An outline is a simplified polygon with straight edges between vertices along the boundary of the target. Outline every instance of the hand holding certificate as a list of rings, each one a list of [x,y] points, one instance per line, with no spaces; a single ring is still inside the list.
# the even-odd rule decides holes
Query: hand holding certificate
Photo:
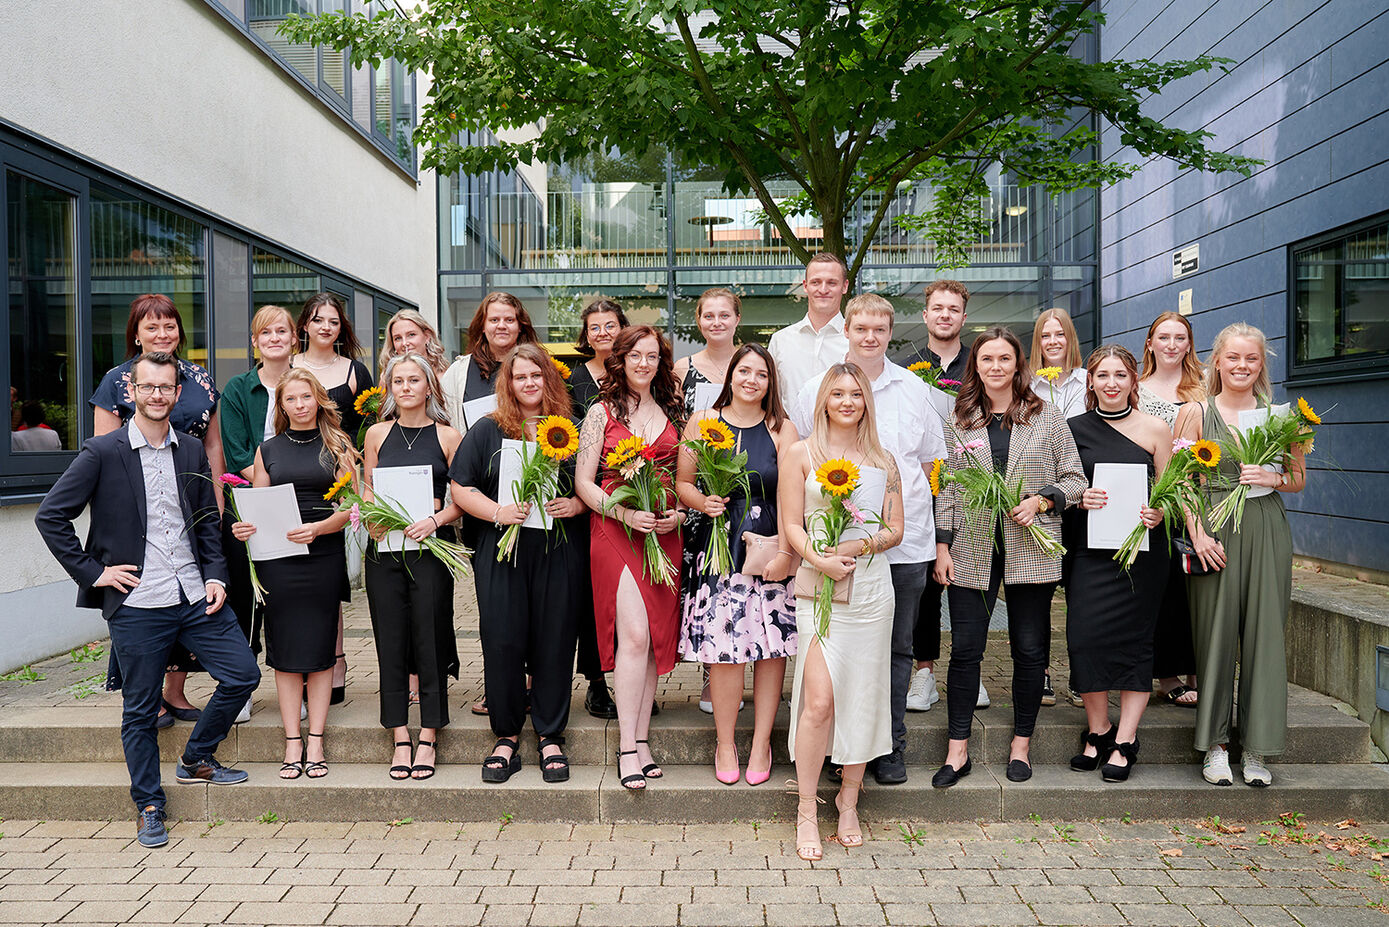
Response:
[[[251,560],[269,560],[308,555],[308,546],[288,540],[288,533],[302,527],[294,485],[290,482],[261,488],[234,486],[233,491],[239,520],[254,525],[256,530],[247,540],[248,553]]]
[[[1148,470],[1146,465],[1134,463],[1102,463],[1095,463],[1092,488],[1102,490],[1107,498],[1103,508],[1089,509],[1087,519],[1088,546],[1093,550],[1119,549],[1134,528],[1136,521],[1141,523],[1140,512],[1148,503]],[[1150,548],[1146,528],[1136,550],[1145,552]]]

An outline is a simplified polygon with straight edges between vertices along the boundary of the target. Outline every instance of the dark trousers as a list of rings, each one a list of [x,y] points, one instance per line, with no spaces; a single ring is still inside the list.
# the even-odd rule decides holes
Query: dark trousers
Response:
[[[952,584],[948,589],[952,636],[952,645],[947,678],[948,737],[959,741],[969,737],[980,681],[980,665],[985,649],[990,618],[996,603],[1004,568],[1001,539],[994,553],[988,589],[978,590]],[[1014,736],[1032,737],[1041,702],[1044,674],[1049,662],[1050,636],[1050,607],[1056,583],[1006,584],[1006,603],[1013,670]]]
[[[890,704],[892,716],[893,745],[895,750],[904,750],[906,746],[905,704],[914,665],[913,641],[920,603],[931,562],[890,564],[895,601],[891,641],[890,674]]]
[[[598,648],[595,620],[592,605],[592,593],[586,571],[582,583],[584,588],[580,591],[577,621],[577,671],[591,682],[602,680],[604,675]]]
[[[230,729],[237,714],[261,679],[260,671],[231,608],[227,606],[208,616],[205,601],[159,608],[118,607],[108,621],[112,647],[119,661],[123,679],[122,744],[131,780],[130,795],[138,808],[166,805],[161,785],[156,721],[169,649],[178,643],[196,655],[201,665],[219,684],[202,712],[183,751],[183,759],[188,763],[211,757]]]
[[[941,632],[941,610],[942,598],[945,588],[935,580],[933,572],[934,563],[929,561],[926,565],[926,582],[920,597],[916,622],[913,632],[912,647],[914,657],[917,662],[934,662],[940,659]]]
[[[428,552],[388,553],[374,551],[364,559],[365,582],[380,674],[380,724],[389,729],[408,724],[410,673],[418,672],[420,721],[422,727],[438,729],[448,726],[447,675],[457,675],[458,663],[453,617],[453,579],[445,564]]]
[[[581,585],[571,541],[559,542],[547,550],[547,535],[533,529],[520,530],[514,562],[497,563],[495,559],[497,533],[486,526],[473,559],[480,617],[479,626],[484,662],[485,691],[491,728],[497,737],[519,736],[526,720],[526,671],[531,673],[530,712],[534,729],[540,738],[562,736],[567,725],[570,705]]]
[[[229,573],[226,607],[230,607],[235,613],[242,631],[250,645],[253,653],[261,653],[261,627],[264,611],[256,605],[246,544],[236,539],[231,532],[231,526],[236,521],[229,505],[222,520],[222,546]]]

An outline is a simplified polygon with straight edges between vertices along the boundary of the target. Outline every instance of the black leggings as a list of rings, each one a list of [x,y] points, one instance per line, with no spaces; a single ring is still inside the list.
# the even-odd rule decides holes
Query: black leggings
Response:
[[[996,603],[1004,568],[1001,537],[992,559],[988,590],[978,590],[952,584],[948,589],[952,635],[952,645],[947,678],[948,736],[955,741],[969,739],[980,681],[980,665],[985,649],[990,618]],[[1045,669],[1049,663],[1051,601],[1056,587],[1055,583],[1004,584],[1013,667],[1014,736],[1031,738],[1040,707]]]
[[[918,662],[934,662],[940,658],[941,635],[941,604],[944,587],[934,579],[934,562],[927,563],[926,584],[922,592],[914,629],[912,645],[914,659]]]

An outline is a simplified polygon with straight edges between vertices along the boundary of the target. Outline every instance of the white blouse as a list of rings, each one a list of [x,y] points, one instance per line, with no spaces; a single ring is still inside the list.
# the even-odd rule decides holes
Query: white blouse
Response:
[[[1039,376],[1034,376],[1031,384],[1033,390],[1040,398],[1057,406],[1066,419],[1086,412],[1085,401],[1087,374],[1085,367],[1075,367],[1065,378],[1059,378],[1055,384]]]

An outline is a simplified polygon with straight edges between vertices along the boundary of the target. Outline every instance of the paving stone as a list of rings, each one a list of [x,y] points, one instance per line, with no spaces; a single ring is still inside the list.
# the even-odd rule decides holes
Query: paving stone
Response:
[[[427,905],[421,904],[410,924],[412,927],[472,927],[481,923],[486,911],[486,905],[471,904],[445,905],[441,904]]]
[[[1020,903],[1010,904],[967,904],[942,903],[930,905],[930,909],[939,925],[962,925],[962,927],[995,927],[995,925],[1034,925],[1038,922],[1031,909],[1026,905]]]
[[[129,923],[135,920],[136,914],[147,904],[143,901],[83,901],[63,916],[64,922],[107,923]]]
[[[405,903],[372,903],[368,904],[338,903],[333,908],[326,921],[327,924],[356,925],[379,925],[408,923],[416,913],[417,905]]]
[[[648,906],[630,906],[622,904],[584,904],[581,909],[579,919],[580,927],[647,927],[654,924],[675,924],[679,915],[679,906],[674,904],[664,904]]]
[[[693,903],[680,905],[680,924],[684,927],[738,927],[738,925],[762,925],[766,922],[761,905],[735,903]]]
[[[807,925],[829,925],[835,923],[836,913],[834,906],[826,904],[790,904],[774,903],[766,905],[764,911],[767,927],[807,927]],[[917,919],[914,923],[925,925],[932,922]]]
[[[1183,906],[1169,903],[1120,903],[1116,906],[1127,922],[1135,927],[1195,927],[1198,923],[1196,916]]]
[[[1032,905],[1032,910],[1039,922],[1044,925],[1122,925],[1127,921],[1114,905],[1097,903],[1085,904],[1060,904],[1045,903]]]
[[[335,906],[325,903],[304,903],[294,904],[255,902],[245,902],[237,906],[226,918],[226,923],[243,923],[267,925],[323,924]]]

